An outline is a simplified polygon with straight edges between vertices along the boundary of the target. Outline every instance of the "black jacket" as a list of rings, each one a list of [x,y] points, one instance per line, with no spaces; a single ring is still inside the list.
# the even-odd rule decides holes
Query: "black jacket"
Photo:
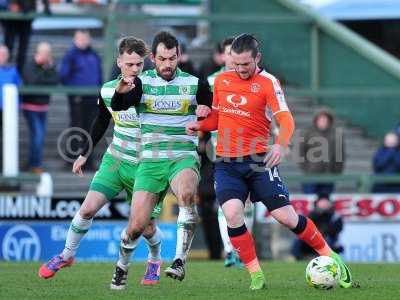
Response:
[[[304,142],[300,144],[300,158],[304,160],[300,162],[301,169],[307,174],[317,174],[324,173],[341,174],[344,168],[345,158],[345,146],[343,134],[344,133],[334,126],[334,117],[327,109],[321,109],[314,118],[313,126],[302,132],[302,137],[304,138]],[[330,123],[329,127],[325,130],[320,130],[316,124],[318,116],[322,114],[328,116]]]
[[[57,72],[54,66],[46,68],[42,66],[37,64],[33,61],[31,63],[27,64],[24,70],[23,74],[23,78],[24,84],[29,85],[56,85],[59,81],[59,77]],[[50,100],[50,94],[30,95],[28,94],[23,97],[23,102],[28,103],[42,105],[49,104]]]

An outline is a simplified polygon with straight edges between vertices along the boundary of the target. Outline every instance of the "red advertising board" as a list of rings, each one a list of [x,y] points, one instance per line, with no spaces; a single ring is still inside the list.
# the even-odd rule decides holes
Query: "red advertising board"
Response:
[[[396,194],[335,194],[330,197],[335,206],[336,212],[344,217],[346,221],[359,221],[363,222],[368,221],[400,221],[400,195]],[[295,209],[299,214],[308,215],[313,208],[313,203],[317,197],[313,195],[307,195],[295,194],[290,197],[291,202]],[[262,222],[267,222],[272,219],[269,215],[263,204],[257,202],[257,221]]]

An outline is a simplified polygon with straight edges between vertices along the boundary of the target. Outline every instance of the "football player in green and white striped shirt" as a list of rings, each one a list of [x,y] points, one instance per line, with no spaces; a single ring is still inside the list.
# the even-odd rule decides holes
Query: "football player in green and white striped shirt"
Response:
[[[98,101],[99,112],[90,133],[92,148],[98,143],[107,129],[111,118],[114,122],[114,132],[112,141],[103,157],[102,162],[91,183],[89,190],[83,203],[71,223],[67,236],[64,250],[39,269],[39,276],[46,279],[53,277],[57,271],[72,264],[81,240],[90,228],[94,216],[105,204],[116,196],[124,189],[127,193],[127,202],[132,200],[132,190],[137,170],[140,150],[140,127],[139,118],[134,108],[121,112],[114,112],[110,106],[112,96],[119,79],[107,82],[102,86]],[[126,37],[121,40],[118,47],[119,53],[117,62],[123,76],[138,76],[142,70],[144,59],[148,52],[147,48],[144,42],[133,37]],[[142,284],[153,284],[159,280],[161,233],[160,229],[154,224],[153,219],[158,217],[161,211],[162,202],[158,202],[151,215],[152,220],[145,227],[144,237],[150,253],[147,270],[142,280]],[[122,241],[120,247],[120,255],[111,285],[112,289],[125,289],[130,255],[138,243],[128,243]],[[82,176],[82,168],[91,152],[88,140],[86,146],[73,166],[73,172]]]
[[[208,83],[180,70],[177,66],[179,53],[178,42],[174,36],[167,32],[159,32],[153,40],[151,57],[155,65],[155,69],[144,72],[138,77],[123,78],[120,82],[112,99],[111,106],[113,110],[124,110],[134,106],[138,107],[140,111],[142,155],[136,177],[134,188],[132,222],[128,222],[127,239],[135,240],[139,237],[149,220],[149,214],[158,200],[158,194],[169,186],[177,198],[179,207],[176,254],[172,265],[165,270],[166,275],[175,279],[182,280],[185,276],[184,266],[193,238],[195,227],[198,217],[194,203],[199,177],[199,158],[196,150],[197,144],[197,137],[187,135],[184,128],[187,123],[196,119],[196,106],[203,105],[211,106],[211,94]]]

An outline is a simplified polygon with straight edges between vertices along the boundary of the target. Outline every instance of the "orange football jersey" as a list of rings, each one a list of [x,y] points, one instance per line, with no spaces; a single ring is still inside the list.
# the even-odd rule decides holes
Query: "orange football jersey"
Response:
[[[268,140],[271,123],[271,117],[281,111],[289,111],[283,92],[278,81],[274,76],[263,70],[253,76],[248,80],[243,80],[233,70],[222,73],[216,77],[214,85],[213,108],[218,110],[218,131],[216,152],[218,156],[229,157],[239,157],[267,151]]]

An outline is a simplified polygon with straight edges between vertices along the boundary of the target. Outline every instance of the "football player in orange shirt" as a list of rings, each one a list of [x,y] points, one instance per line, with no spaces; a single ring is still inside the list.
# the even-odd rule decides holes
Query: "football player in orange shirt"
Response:
[[[245,226],[243,214],[245,201],[249,192],[252,202],[262,202],[277,221],[286,226],[320,255],[329,256],[336,260],[341,270],[340,286],[346,288],[353,286],[350,271],[339,256],[330,248],[313,222],[308,218],[296,213],[289,201],[289,194],[279,175],[277,167],[283,158],[294,130],[294,121],[286,103],[284,95],[278,80],[272,75],[258,67],[261,57],[258,41],[250,34],[241,34],[234,39],[231,48],[231,53],[234,69],[221,74],[215,79],[212,111],[205,120],[188,123],[186,127],[187,134],[194,134],[198,131],[207,131],[218,130],[216,153],[218,157],[215,167],[215,176],[216,194],[227,221],[229,238],[251,276],[250,290],[258,290],[265,287],[265,279],[256,254],[253,239]],[[268,147],[268,139],[271,123],[271,113],[279,127],[279,133],[272,146]]]

